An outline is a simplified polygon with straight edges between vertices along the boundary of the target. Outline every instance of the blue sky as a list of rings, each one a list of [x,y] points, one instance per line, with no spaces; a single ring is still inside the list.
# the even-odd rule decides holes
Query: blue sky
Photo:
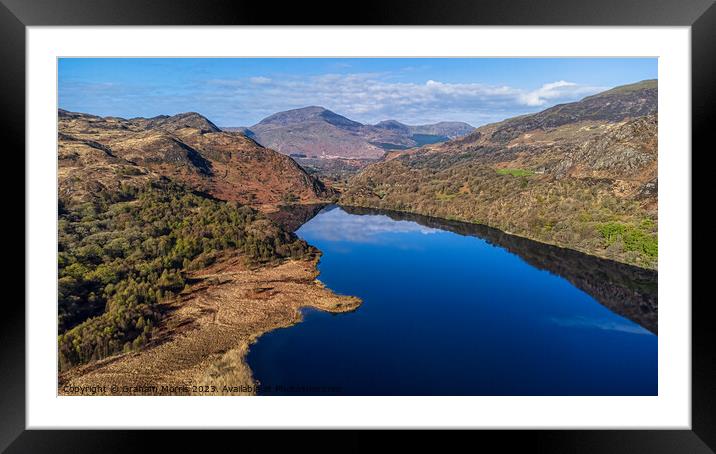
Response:
[[[58,64],[59,108],[105,116],[143,117],[192,111],[201,113],[220,126],[249,126],[278,111],[314,105],[320,105],[357,121],[372,123],[393,118],[407,124],[421,124],[442,121],[465,121],[477,126],[517,115],[539,111],[559,103],[574,101],[615,86],[657,77],[657,58],[443,58],[437,59],[405,58],[321,58],[265,58],[261,59],[233,58],[178,59],[174,58],[61,58]]]

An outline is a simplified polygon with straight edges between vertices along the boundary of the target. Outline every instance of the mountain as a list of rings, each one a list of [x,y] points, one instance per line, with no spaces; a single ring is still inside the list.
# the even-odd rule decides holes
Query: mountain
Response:
[[[60,110],[58,114],[59,144],[59,172],[60,194],[71,199],[86,199],[100,191],[117,191],[122,185],[139,186],[163,176],[222,200],[235,201],[256,206],[273,205],[286,201],[319,202],[335,194],[314,177],[309,175],[292,159],[258,144],[241,133],[223,131],[200,114],[191,112],[176,115],[126,119],[115,117],[103,117]]]
[[[468,124],[463,122],[444,122],[446,121],[433,124],[420,125],[416,126],[410,126],[411,133],[414,135],[418,134],[444,136],[453,139],[466,135],[472,132],[475,128]]]
[[[656,111],[657,94],[657,80],[649,80],[633,84],[622,86],[585,98],[579,102],[558,105],[533,115],[529,115],[502,122],[497,129],[492,133],[491,138],[494,142],[506,143],[525,132],[533,130],[543,130],[581,121],[616,122],[628,117],[636,117],[646,115]]]
[[[409,136],[422,135],[435,136],[445,138],[443,141],[460,137],[471,133],[475,128],[468,124],[463,122],[441,122],[433,124],[429,124],[412,126],[406,125],[395,120],[384,120],[373,126],[380,128],[399,131],[404,134]]]
[[[521,116],[478,128],[466,136],[450,141],[392,153],[379,162],[368,166],[350,181],[340,200],[345,205],[392,209],[487,225],[513,234],[647,268],[655,268],[657,261],[657,109],[657,80],[649,80],[612,89],[573,103],[558,105],[535,114]]]
[[[227,128],[234,131],[240,132],[265,146],[286,154],[301,158],[326,159],[344,158],[353,159],[379,159],[389,150],[401,150],[429,143],[441,142],[468,133],[474,129],[465,123],[445,122],[432,125],[408,126],[393,120],[384,121],[374,125],[366,125],[352,120],[319,106],[311,106],[277,113],[264,119],[257,124],[248,128]]]

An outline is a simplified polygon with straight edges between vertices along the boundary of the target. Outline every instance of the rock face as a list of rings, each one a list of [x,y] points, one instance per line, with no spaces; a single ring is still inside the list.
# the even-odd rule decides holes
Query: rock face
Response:
[[[374,125],[365,125],[342,116],[322,107],[312,106],[278,113],[270,116],[250,128],[230,128],[256,140],[260,144],[287,154],[304,158],[323,159],[348,158],[353,159],[379,159],[389,150],[400,150],[430,143],[440,142],[469,133],[473,128],[466,123],[452,122],[444,122],[431,125],[409,126],[393,120],[384,121]]]
[[[173,116],[125,119],[113,117],[102,117],[60,110],[58,114],[59,130],[59,179],[61,195],[75,199],[85,199],[100,190],[116,191],[122,185],[143,185],[147,181],[164,176],[217,198],[258,206],[288,202],[319,202],[333,196],[334,192],[306,172],[289,157],[263,147],[240,133],[223,131],[206,118],[196,113],[185,113]]]
[[[392,153],[381,162],[368,166],[352,180],[340,199],[343,204],[406,211],[488,225],[515,234],[648,268],[655,268],[657,260],[657,81],[651,80],[615,88],[574,103],[559,105],[536,114],[517,117],[478,128],[468,135],[451,141]]]

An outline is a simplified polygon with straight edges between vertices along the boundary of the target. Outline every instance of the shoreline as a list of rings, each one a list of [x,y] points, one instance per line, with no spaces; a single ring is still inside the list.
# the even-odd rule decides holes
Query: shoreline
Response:
[[[289,327],[302,321],[302,308],[307,307],[334,313],[350,312],[357,309],[362,302],[357,297],[337,295],[318,281],[318,257],[310,260],[288,260],[275,266],[269,265],[254,269],[248,268],[237,255],[220,261],[205,269],[192,273],[191,279],[196,281],[189,290],[162,304],[165,316],[159,325],[151,343],[140,351],[115,355],[92,363],[80,365],[58,374],[58,395],[253,395],[257,384],[246,361],[246,355],[250,347],[260,336],[275,329]]]
[[[351,204],[345,204],[338,201],[335,205],[342,207],[383,211],[388,212],[393,212],[397,214],[404,214],[420,216],[432,219],[450,222],[456,222],[484,227],[496,230],[508,235],[532,241],[546,245],[558,248],[576,252],[601,259],[645,270],[658,272],[658,266],[652,267],[647,267],[624,261],[619,260],[605,255],[595,254],[594,252],[567,246],[552,242],[547,242],[541,239],[534,238],[529,236],[503,230],[497,227],[494,227],[487,224],[481,224],[458,218],[448,218],[424,214],[416,211],[402,210],[372,206]]]

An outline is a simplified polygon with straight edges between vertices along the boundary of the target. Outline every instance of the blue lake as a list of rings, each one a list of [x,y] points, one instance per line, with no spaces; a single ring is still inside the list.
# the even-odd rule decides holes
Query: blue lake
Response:
[[[302,395],[657,395],[657,273],[514,237],[487,227],[396,213],[328,206],[298,228],[296,234],[322,251],[319,279],[336,293],[361,297],[363,304],[353,313],[335,314],[306,309],[302,323],[263,335],[251,348],[247,360],[262,388],[259,394]]]

